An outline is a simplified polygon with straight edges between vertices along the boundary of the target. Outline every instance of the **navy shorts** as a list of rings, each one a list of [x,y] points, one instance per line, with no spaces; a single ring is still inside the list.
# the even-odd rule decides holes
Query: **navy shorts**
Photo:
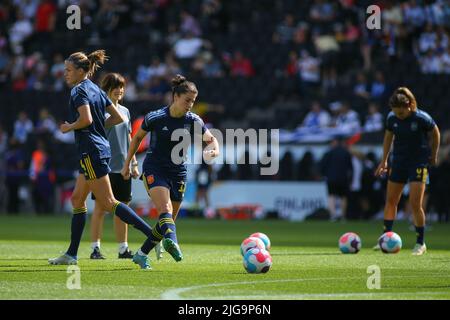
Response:
[[[79,162],[79,173],[84,175],[87,180],[92,180],[100,178],[106,175],[110,172],[109,162],[110,158],[102,158],[104,159],[93,157],[87,154],[83,154]]]
[[[172,177],[157,171],[153,170],[145,170],[141,178],[148,193],[151,188],[155,187],[160,186],[167,188],[170,192],[170,200],[178,202],[182,202],[186,188],[186,176]]]
[[[429,182],[428,171],[428,167],[424,165],[417,165],[413,166],[399,167],[394,167],[390,168],[389,173],[389,181],[405,184],[409,182],[418,182],[427,183]]]
[[[132,182],[131,178],[127,180],[126,181],[120,173],[109,173],[109,177],[113,193],[114,196],[116,200],[126,203],[131,201],[132,199],[132,189],[131,191]],[[92,200],[96,200],[95,196],[92,192],[91,195]]]

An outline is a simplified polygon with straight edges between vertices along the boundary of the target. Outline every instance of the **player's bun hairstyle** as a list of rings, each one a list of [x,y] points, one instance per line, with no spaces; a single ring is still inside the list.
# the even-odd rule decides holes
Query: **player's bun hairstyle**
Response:
[[[87,55],[83,52],[77,52],[70,55],[66,61],[68,61],[74,64],[77,69],[83,69],[87,74],[90,78],[95,72],[104,62],[108,60],[108,58],[104,50],[97,50]]]
[[[191,93],[198,93],[196,86],[193,82],[187,81],[185,77],[179,74],[178,74],[171,80],[172,86],[172,95],[174,96],[176,93],[179,97],[179,95],[190,92]]]
[[[417,104],[416,99],[412,92],[406,87],[398,87],[394,92],[392,96],[390,97],[389,102],[389,106],[391,109],[394,108],[406,108],[410,107],[412,111],[416,111],[417,109]]]
[[[125,87],[126,82],[123,76],[117,73],[107,73],[101,82],[101,88],[107,93],[108,93],[112,90],[118,88]]]

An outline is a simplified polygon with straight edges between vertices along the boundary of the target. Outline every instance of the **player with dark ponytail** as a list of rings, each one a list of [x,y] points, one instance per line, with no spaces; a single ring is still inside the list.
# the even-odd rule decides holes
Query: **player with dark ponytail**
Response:
[[[392,111],[388,114],[383,147],[383,158],[375,173],[378,176],[388,172],[388,180],[386,201],[384,213],[384,232],[392,231],[394,220],[396,216],[398,204],[405,184],[409,182],[410,192],[410,199],[417,236],[416,243],[412,255],[423,255],[426,251],[426,246],[424,240],[425,216],[423,208],[423,200],[428,174],[428,165],[436,165],[440,139],[439,129],[429,114],[417,108],[416,98],[407,87],[398,87],[390,98],[389,105]],[[393,152],[392,163],[388,167],[388,159],[393,143]],[[379,250],[379,244],[373,248]]]
[[[186,167],[184,162],[185,158],[174,151],[180,144],[180,133],[190,137],[197,132],[201,135],[202,140],[213,147],[203,153],[207,158],[213,158],[219,156],[219,146],[216,139],[205,126],[201,118],[190,111],[197,97],[198,91],[194,83],[187,81],[185,77],[178,75],[172,80],[172,104],[151,112],[146,115],[141,127],[131,141],[127,159],[121,173],[126,178],[130,176],[130,163],[144,137],[150,132],[151,136],[150,146],[143,164],[143,182],[148,194],[155,205],[159,215],[159,219],[152,231],[152,235],[135,255],[134,260],[138,261],[148,256],[149,251],[161,241],[165,250],[177,261],[183,260],[183,256],[178,243],[176,232],[175,220],[181,205],[186,186]],[[187,146],[192,140],[188,138],[181,141],[188,141]]]
[[[59,127],[63,134],[74,130],[79,159],[79,173],[71,199],[73,210],[73,214],[71,226],[71,241],[68,250],[60,257],[49,259],[50,264],[60,265],[77,264],[77,254],[86,219],[87,210],[86,199],[89,193],[93,192],[102,210],[115,214],[123,221],[134,226],[148,237],[152,234],[151,227],[147,224],[128,206],[116,200],[113,194],[108,174],[110,170],[109,163],[111,152],[105,129],[121,123],[125,120],[105,92],[89,79],[94,73],[107,59],[104,50],[98,50],[88,55],[78,52],[71,54],[65,62],[65,79],[68,85],[72,87],[69,104],[70,112],[70,123],[66,122]],[[146,269],[150,267],[143,262],[141,267]],[[110,115],[107,119],[105,115],[107,111]]]

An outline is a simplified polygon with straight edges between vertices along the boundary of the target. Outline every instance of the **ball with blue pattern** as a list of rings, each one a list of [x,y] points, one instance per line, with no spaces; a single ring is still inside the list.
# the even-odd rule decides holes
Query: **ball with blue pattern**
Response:
[[[402,246],[402,241],[400,237],[397,233],[391,231],[383,234],[378,240],[378,241],[380,248],[383,253],[398,253],[400,250]]]

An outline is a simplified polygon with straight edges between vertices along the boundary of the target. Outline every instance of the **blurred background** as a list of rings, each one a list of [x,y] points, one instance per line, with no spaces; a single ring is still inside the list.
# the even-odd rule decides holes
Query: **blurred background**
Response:
[[[130,109],[134,129],[138,128],[145,114],[171,102],[170,79],[179,72],[198,85],[199,93],[194,110],[210,127],[224,131],[228,129],[280,129],[278,155],[272,154],[280,169],[276,175],[264,176],[260,174],[261,164],[189,165],[189,182],[181,216],[204,217],[210,219],[258,219],[275,218],[292,220],[317,219],[345,220],[350,219],[382,219],[386,180],[374,178],[373,173],[380,160],[385,118],[388,112],[387,101],[395,87],[408,86],[416,96],[419,106],[434,118],[441,130],[442,142],[438,166],[431,169],[425,205],[429,221],[448,221],[450,205],[449,109],[450,99],[450,1],[442,0],[368,1],[344,0],[129,0],[2,0],[0,6],[0,212],[7,214],[65,214],[71,212],[70,197],[77,172],[77,159],[73,135],[59,133],[58,126],[68,115],[69,88],[64,84],[64,58],[76,51],[90,52],[104,48],[110,58],[93,80],[98,83],[106,72],[119,72],[127,78],[125,100],[121,103]],[[132,206],[142,215],[157,216],[139,180],[134,182]],[[381,9],[381,30],[368,30],[366,7],[376,3]],[[81,9],[81,30],[69,30],[66,25],[68,6],[75,4]],[[244,143],[233,150],[237,159],[259,158],[254,146]],[[399,219],[409,219],[406,188],[399,210]],[[139,162],[144,158],[148,140],[140,148]]]

